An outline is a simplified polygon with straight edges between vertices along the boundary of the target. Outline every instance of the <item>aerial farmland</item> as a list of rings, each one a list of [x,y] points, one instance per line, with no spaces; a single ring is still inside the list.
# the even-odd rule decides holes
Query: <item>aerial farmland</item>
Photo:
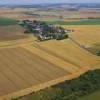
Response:
[[[34,7],[26,8],[22,6],[23,7],[11,7],[5,8],[1,7],[0,10],[0,80],[0,100],[16,100],[18,97],[18,100],[55,100],[53,99],[29,99],[28,95],[36,93],[44,89],[49,89],[49,88],[66,81],[72,80],[77,78],[89,71],[91,70],[95,70],[100,69],[100,55],[99,57],[100,49],[100,21],[99,16],[100,18],[100,14],[99,10],[93,9],[80,9],[79,11],[75,10],[73,11],[67,10],[63,8],[60,10],[56,7],[51,9],[43,8]],[[35,20],[42,22],[47,26],[47,25],[53,28],[58,29],[57,31],[61,29],[66,31],[67,38],[63,38],[59,39],[53,38],[50,34],[50,39],[47,39],[43,41],[39,41],[37,37],[36,36],[35,37],[32,29],[32,32],[27,32],[26,27],[26,26],[23,27],[19,25],[19,22],[23,22],[21,21],[29,20],[32,22],[31,25]],[[56,32],[56,34],[59,33],[61,37],[60,32]],[[94,13],[96,14],[96,18],[95,19]],[[41,36],[45,36],[45,39],[47,34]],[[64,11],[65,12],[61,13],[63,9]],[[85,15],[83,17],[83,11]],[[70,14],[67,17],[66,14]],[[61,12],[59,14],[58,11],[60,11]],[[62,34],[65,36],[65,33]],[[57,35],[53,35],[54,37]],[[62,99],[58,99],[56,100],[60,100]],[[90,14],[86,13],[89,12]],[[41,34],[40,30],[39,31]]]

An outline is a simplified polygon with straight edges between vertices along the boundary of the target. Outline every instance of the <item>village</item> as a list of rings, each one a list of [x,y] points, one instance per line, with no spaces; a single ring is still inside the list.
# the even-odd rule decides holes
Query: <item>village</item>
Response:
[[[38,37],[36,38],[40,41],[49,40],[53,39],[60,40],[67,38],[68,38],[68,34],[66,34],[72,30],[66,30],[60,26],[55,26],[51,24],[47,24],[46,22],[39,21],[33,20],[35,21],[26,20],[22,20],[24,21],[19,22],[19,26],[20,25],[26,29],[24,33],[33,33],[35,37]]]

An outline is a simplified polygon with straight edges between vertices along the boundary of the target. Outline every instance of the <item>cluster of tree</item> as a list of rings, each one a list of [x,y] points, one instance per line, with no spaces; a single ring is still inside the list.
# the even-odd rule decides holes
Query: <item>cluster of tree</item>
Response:
[[[22,20],[24,21],[20,21],[19,24],[20,25],[26,29],[24,33],[32,33],[33,31],[32,27],[29,26],[32,26],[28,24],[30,23],[26,23],[30,20]]]
[[[60,40],[61,39],[67,38],[68,36],[65,31],[65,29],[59,26],[60,27],[57,26],[49,25],[45,23],[42,25],[43,32],[42,30],[44,36],[53,38],[54,39]]]
[[[98,90],[100,90],[100,70],[93,70],[95,71],[90,71],[86,73],[83,75],[82,75],[78,78],[71,80],[69,80],[59,84],[53,86],[40,91],[35,93],[30,94],[30,95],[17,99],[14,100],[23,100],[23,98],[26,100],[78,100],[78,98],[81,98],[79,97],[84,96],[94,92]]]
[[[33,21],[25,20],[21,22],[20,25],[24,27],[26,29],[25,33],[31,33],[36,34],[34,35],[38,37],[38,39],[42,39],[40,38],[45,39],[55,39],[60,40],[68,37],[67,33],[66,35],[66,30],[63,28],[59,26],[60,27],[49,24],[46,23],[41,21],[35,21],[37,20]]]

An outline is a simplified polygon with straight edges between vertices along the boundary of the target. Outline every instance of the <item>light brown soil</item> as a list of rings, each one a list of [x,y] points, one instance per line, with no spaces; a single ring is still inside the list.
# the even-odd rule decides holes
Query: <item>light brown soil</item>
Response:
[[[24,28],[21,28],[21,26],[15,25],[11,25],[9,26],[0,26],[0,41],[3,41],[14,40],[26,38],[29,36],[25,34],[24,33]]]

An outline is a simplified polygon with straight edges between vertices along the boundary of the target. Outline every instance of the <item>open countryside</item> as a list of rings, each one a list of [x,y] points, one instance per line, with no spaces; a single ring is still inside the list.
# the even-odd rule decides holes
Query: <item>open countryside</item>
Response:
[[[59,42],[55,40],[42,42],[36,42],[34,38],[32,40],[31,38],[26,40],[30,42],[29,43],[24,40],[25,39],[13,41],[13,43],[9,41],[1,42],[0,46],[1,50],[0,48],[1,53],[0,56],[2,59],[4,55],[5,57],[5,58],[1,60],[0,65],[2,66],[1,68],[2,72],[1,73],[1,78],[5,81],[1,84],[3,85],[1,89],[2,92],[1,97],[7,98],[15,96],[13,97],[21,96],[25,94],[31,93],[31,91],[35,91],[48,86],[49,84],[52,85],[60,82],[66,80],[76,77],[77,77],[81,74],[79,73],[83,73],[92,68],[98,68],[100,65],[100,61],[99,57],[95,56],[81,48],[71,40],[70,39],[64,40],[59,41]],[[51,82],[48,84],[46,84],[46,82]],[[42,84],[44,84],[43,86],[42,88]],[[32,89],[31,87],[33,87],[33,90]],[[38,85],[41,84],[41,86]],[[17,67],[20,66],[22,67]],[[33,41],[34,39],[34,43]],[[13,58],[14,56],[14,60]],[[51,73],[52,71],[52,75]]]
[[[14,10],[10,9],[10,13],[9,10],[2,11],[1,9],[0,12],[2,15],[0,22],[0,75],[0,100],[10,100],[14,98],[21,97],[38,91],[63,82],[67,80],[71,80],[78,77],[86,72],[90,70],[99,69],[100,69],[100,57],[95,54],[92,53],[89,49],[93,48],[95,44],[100,44],[100,33],[99,35],[100,28],[100,24],[98,20],[100,20],[100,19],[93,19],[94,21],[91,19],[83,20],[78,18],[77,22],[74,22],[72,18],[70,21],[65,21],[65,19],[63,19],[64,23],[63,23],[59,21],[57,23],[52,21],[51,22],[57,26],[60,26],[67,30],[73,30],[66,34],[68,34],[68,38],[63,39],[59,40],[54,39],[43,41],[38,41],[36,37],[31,33],[23,33],[25,32],[25,28],[24,28],[19,25],[18,24],[19,20],[30,19],[34,20],[36,18],[25,15],[25,12],[29,12],[25,9],[17,9],[17,8]],[[2,17],[6,15],[5,14],[9,15],[8,18]],[[16,11],[18,16],[14,15]],[[43,17],[42,21],[46,22]],[[29,11],[33,10],[34,9],[29,9]],[[47,15],[47,19],[49,18]],[[24,12],[24,16],[23,15]]]

